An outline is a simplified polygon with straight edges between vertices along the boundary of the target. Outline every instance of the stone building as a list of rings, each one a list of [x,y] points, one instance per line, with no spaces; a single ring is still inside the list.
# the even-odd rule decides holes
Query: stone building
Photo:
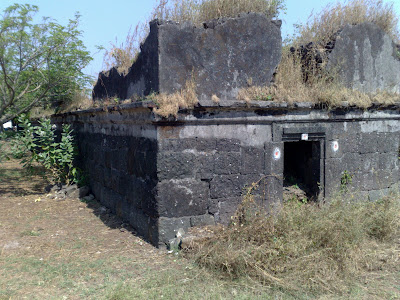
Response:
[[[155,104],[149,100],[112,107],[73,112],[52,117],[55,123],[67,122],[73,124],[78,137],[82,163],[89,172],[91,188],[97,199],[127,221],[143,236],[155,245],[162,245],[168,242],[179,228],[218,223],[227,224],[241,201],[245,186],[258,181],[257,199],[267,208],[282,201],[285,182],[301,185],[310,198],[319,199],[333,197],[340,189],[346,176],[346,188],[357,198],[375,200],[398,188],[399,178],[400,106],[394,104],[390,106],[375,105],[366,110],[344,104],[331,110],[315,103],[301,102],[292,104],[263,101],[246,102],[234,100],[239,89],[246,86],[250,77],[254,84],[268,84],[273,81],[273,74],[280,60],[281,46],[279,22],[267,20],[263,15],[249,14],[237,18],[206,23],[203,28],[156,21],[152,22],[149,37],[142,46],[142,53],[127,75],[117,74],[115,70],[100,74],[98,83],[94,89],[94,98],[118,97],[125,100],[135,94],[143,96],[155,91],[172,92],[182,87],[186,79],[194,73],[199,93],[199,103],[192,109],[179,111],[177,117],[163,118],[154,113]],[[354,88],[399,90],[400,63],[395,54],[395,47],[384,33],[370,23],[358,26],[348,26],[329,53],[334,61],[346,46],[348,51],[342,54],[351,70],[342,69],[343,78]],[[222,99],[217,103],[211,100],[213,94]]]

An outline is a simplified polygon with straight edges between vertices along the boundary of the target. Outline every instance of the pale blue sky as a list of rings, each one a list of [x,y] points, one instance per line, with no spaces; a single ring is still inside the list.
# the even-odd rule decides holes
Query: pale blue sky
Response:
[[[0,12],[13,3],[27,3],[39,6],[39,15],[51,17],[55,19],[62,24],[68,24],[68,19],[73,18],[75,12],[79,11],[82,16],[80,29],[83,31],[83,40],[86,46],[94,58],[93,62],[84,70],[88,74],[97,77],[97,75],[102,69],[103,54],[98,52],[95,46],[100,45],[109,46],[109,43],[117,38],[120,42],[124,41],[127,34],[131,26],[134,27],[138,22],[147,18],[157,0],[155,0],[67,0],[0,0]],[[282,32],[282,36],[293,33],[293,24],[303,22],[305,22],[312,11],[318,12],[329,3],[336,2],[331,0],[286,0],[286,14],[279,17],[283,20]],[[384,0],[383,3],[394,3],[394,8],[400,17],[400,0],[388,1],[390,0]]]

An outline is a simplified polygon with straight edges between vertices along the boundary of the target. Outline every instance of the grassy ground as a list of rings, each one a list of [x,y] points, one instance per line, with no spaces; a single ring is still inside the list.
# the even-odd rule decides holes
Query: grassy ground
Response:
[[[0,162],[0,299],[185,299],[308,299],[317,297],[303,292],[292,292],[262,285],[248,278],[244,278],[237,280],[224,278],[215,273],[201,268],[191,260],[153,247],[144,241],[118,219],[111,215],[97,202],[84,203],[78,199],[59,201],[51,199],[41,192],[47,183],[39,174],[30,176],[24,172],[16,160]],[[386,269],[376,270],[363,280],[362,285],[358,282],[350,287],[342,294],[327,292],[318,299],[400,299],[400,268],[390,272]]]
[[[215,279],[212,274],[198,268],[191,262],[164,250],[159,250],[144,241],[119,220],[111,215],[97,202],[85,203],[77,199],[59,201],[49,198],[41,192],[47,183],[38,175],[30,176],[23,171],[16,160],[1,162],[0,170],[0,299],[80,299],[84,298],[97,299],[160,299],[218,299],[235,298],[239,299],[268,298],[271,292],[241,283],[236,283]],[[274,295],[281,294],[277,290]]]

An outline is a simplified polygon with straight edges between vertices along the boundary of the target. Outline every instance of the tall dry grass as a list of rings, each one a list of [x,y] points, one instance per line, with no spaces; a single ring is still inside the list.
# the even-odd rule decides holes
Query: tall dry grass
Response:
[[[133,63],[136,59],[138,55],[140,50],[139,46],[141,42],[145,39],[148,34],[149,30],[147,24],[143,23],[139,23],[134,27],[134,31],[130,28],[126,37],[125,42],[119,43],[116,38],[115,42],[110,42],[110,48],[108,49],[104,48],[103,64],[103,68],[107,70],[115,66],[117,70],[120,74],[126,75]]]
[[[400,94],[379,91],[369,94],[347,88],[341,82],[337,70],[333,69],[327,70],[324,64],[317,64],[317,54],[326,60],[325,45],[336,38],[336,34],[347,24],[358,24],[364,22],[372,22],[376,24],[391,36],[395,41],[399,40],[398,22],[399,20],[393,8],[393,4],[388,3],[384,4],[381,0],[352,0],[344,2],[339,2],[326,6],[321,12],[311,16],[306,24],[300,26],[296,37],[284,48],[281,62],[277,69],[274,86],[267,86],[246,88],[239,91],[238,99],[245,100],[271,100],[291,103],[296,102],[304,102],[323,103],[330,107],[341,106],[343,102],[366,109],[376,103],[389,105],[400,101]],[[305,57],[301,51],[289,51],[290,46],[297,50],[302,45],[308,44],[312,41],[313,45]]]
[[[365,22],[370,22],[374,23],[391,36],[391,38],[398,42],[399,40],[399,29],[398,25],[399,19],[393,7],[393,3],[385,3],[381,0],[351,0],[347,1],[337,2],[334,4],[329,4],[318,13],[310,15],[308,21],[298,27],[298,37],[293,41],[299,45],[313,42],[318,45],[326,45],[335,35],[339,31],[347,24],[359,24]]]
[[[262,13],[269,17],[275,17],[285,8],[283,0],[171,0],[170,2],[166,0],[159,0],[158,4],[153,12],[153,16],[158,17],[156,18],[171,20],[177,22],[182,22],[189,21],[196,25],[201,26],[204,21],[227,17],[237,17],[240,13],[255,12]]]
[[[161,94],[151,95],[149,98],[155,102],[158,107],[154,109],[154,113],[164,117],[177,116],[179,109],[190,109],[194,107],[198,102],[196,90],[196,84],[193,75],[185,84],[185,85],[181,90],[171,94],[159,93]]]
[[[233,279],[250,278],[265,285],[279,288],[288,291],[317,294],[328,293],[346,293],[350,285],[360,283],[361,279],[372,275],[375,270],[393,270],[399,263],[400,202],[398,196],[392,196],[377,202],[349,202],[344,199],[338,199],[326,204],[305,204],[292,200],[284,204],[277,214],[267,214],[257,206],[252,198],[245,198],[230,226],[218,231],[214,237],[194,243],[185,249],[185,253],[200,265],[212,270],[222,277]]]
[[[349,105],[366,109],[374,104],[389,105],[400,102],[400,95],[395,93],[391,93],[384,91],[379,91],[369,94],[345,87],[339,80],[339,78],[334,69],[329,72],[323,69],[319,70],[315,69],[316,65],[304,66],[303,62],[299,55],[291,53],[287,48],[282,53],[282,58],[277,70],[274,84],[271,86],[252,86],[239,90],[237,98],[248,102],[252,100],[257,100],[283,102],[291,104],[295,102],[309,102],[313,103],[324,104],[329,107],[336,107],[341,106],[345,101]],[[307,82],[305,79],[305,72],[307,75]]]

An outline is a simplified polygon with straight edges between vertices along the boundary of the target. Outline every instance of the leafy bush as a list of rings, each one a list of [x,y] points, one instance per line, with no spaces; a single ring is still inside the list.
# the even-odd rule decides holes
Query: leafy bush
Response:
[[[50,172],[52,180],[56,183],[68,183],[78,180],[78,170],[73,166],[74,159],[77,153],[72,130],[69,124],[62,124],[61,141],[57,141],[55,132],[57,127],[51,124],[49,119],[43,119],[39,121],[40,126],[33,126],[23,114],[19,119],[20,125],[23,129],[18,138],[18,143],[16,143],[17,154],[21,157],[26,156],[22,161],[25,167],[30,168],[33,162],[37,162],[42,165]]]

